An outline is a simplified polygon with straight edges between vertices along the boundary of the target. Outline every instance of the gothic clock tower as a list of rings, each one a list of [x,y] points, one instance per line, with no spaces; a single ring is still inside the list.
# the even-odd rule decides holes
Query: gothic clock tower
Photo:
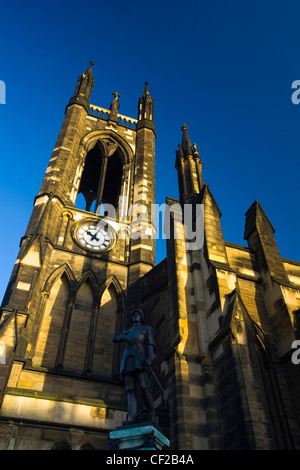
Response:
[[[137,281],[155,265],[155,229],[150,209],[155,200],[155,127],[153,121],[153,100],[149,93],[147,83],[138,104],[138,120],[119,114],[119,94],[115,92],[109,110],[89,104],[94,82],[91,62],[88,68],[78,79],[75,91],[66,108],[63,123],[39,192],[35,199],[33,210],[26,232],[21,240],[20,249],[2,305],[1,338],[6,358],[1,367],[1,386],[0,417],[14,425],[8,445],[13,446],[13,439],[25,429],[43,434],[43,441],[48,448],[64,448],[70,440],[66,437],[73,433],[73,444],[79,448],[92,447],[103,448],[108,430],[121,423],[126,416],[126,406],[123,406],[122,389],[118,373],[121,353],[111,341],[112,336],[126,326],[129,309],[140,304],[140,295]]]

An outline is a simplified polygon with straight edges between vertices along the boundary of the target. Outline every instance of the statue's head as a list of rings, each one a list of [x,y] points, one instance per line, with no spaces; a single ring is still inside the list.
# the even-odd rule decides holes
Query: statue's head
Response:
[[[137,308],[134,308],[131,312],[131,322],[134,323],[144,323],[144,314],[142,310]]]

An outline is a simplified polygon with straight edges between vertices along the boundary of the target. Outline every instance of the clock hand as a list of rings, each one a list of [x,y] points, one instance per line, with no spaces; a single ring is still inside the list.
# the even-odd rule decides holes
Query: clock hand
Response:
[[[101,225],[100,227],[94,235],[93,237],[92,235],[92,240],[96,239],[98,241],[100,240],[96,238],[98,234],[102,229],[103,231],[103,227]]]
[[[98,239],[97,236],[96,236],[98,232],[91,237],[92,242],[94,240],[99,241],[99,237]]]
[[[85,232],[91,237],[91,241],[95,240],[98,241],[99,241],[99,238],[97,238],[97,235],[99,231],[97,232],[95,232],[97,233],[93,235],[90,231]]]

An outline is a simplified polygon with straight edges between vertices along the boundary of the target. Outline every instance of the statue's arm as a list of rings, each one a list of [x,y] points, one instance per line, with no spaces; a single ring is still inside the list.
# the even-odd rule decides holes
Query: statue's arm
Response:
[[[128,333],[128,331],[125,331],[121,333],[112,337],[112,342],[116,342],[114,343],[120,342],[127,341],[127,338],[126,337]]]

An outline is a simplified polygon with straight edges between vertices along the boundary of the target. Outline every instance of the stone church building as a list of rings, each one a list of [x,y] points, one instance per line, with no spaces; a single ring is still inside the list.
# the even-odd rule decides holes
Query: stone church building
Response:
[[[136,306],[143,310],[146,324],[153,327],[157,353],[152,368],[165,392],[151,378],[158,427],[170,440],[172,449],[300,449],[300,382],[298,361],[293,360],[294,346],[299,336],[300,294],[300,263],[281,258],[271,223],[257,200],[246,212],[244,237],[248,248],[227,242],[223,238],[220,209],[202,175],[202,163],[196,146],[191,145],[186,125],[182,129],[182,143],[174,142],[174,149],[178,148],[174,162],[178,177],[180,200],[167,198],[166,203],[170,210],[170,236],[167,240],[167,257],[155,265],[155,226],[150,213],[155,200],[155,142],[154,107],[147,83],[138,104],[137,119],[120,114],[117,92],[108,110],[89,103],[94,81],[92,64],[80,75],[74,94],[66,107],[64,119],[25,233],[20,242],[20,250],[3,300],[0,327],[0,449],[41,449],[100,450],[105,448],[109,432],[122,425],[128,414],[125,387],[119,372],[123,345],[113,343],[111,337],[130,325],[130,310]],[[203,243],[195,250],[184,236],[185,213],[179,209],[188,204],[193,208],[192,225],[203,232]],[[197,207],[204,207],[204,225],[197,226]],[[97,210],[109,205],[115,209],[116,218]]]

